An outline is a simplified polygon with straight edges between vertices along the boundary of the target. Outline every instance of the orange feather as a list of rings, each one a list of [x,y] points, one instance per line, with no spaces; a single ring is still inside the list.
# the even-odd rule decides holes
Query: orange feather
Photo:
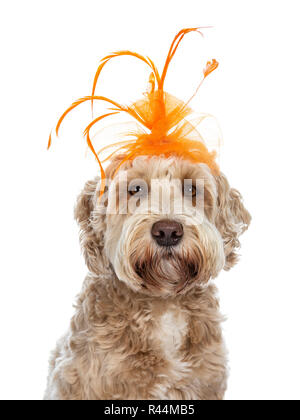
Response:
[[[157,68],[149,57],[145,57],[137,53],[129,51],[119,51],[107,56],[102,59],[94,77],[92,93],[92,96],[94,96],[98,80],[101,72],[102,72],[103,68],[111,59],[122,56],[131,56],[137,58],[147,64],[151,68],[154,73],[157,80],[160,80],[160,77]],[[93,108],[93,99],[91,103],[92,105],[92,110]]]
[[[139,156],[162,156],[169,157],[176,156],[197,163],[206,163],[214,172],[218,172],[218,167],[215,160],[216,152],[209,152],[197,131],[186,119],[192,112],[188,105],[191,100],[197,93],[204,79],[218,67],[218,63],[215,59],[208,61],[203,73],[203,78],[195,93],[191,99],[185,103],[164,91],[164,84],[170,64],[182,40],[188,33],[195,32],[202,34],[199,28],[188,28],[180,31],[175,37],[170,47],[161,76],[151,58],[129,51],[120,51],[104,57],[101,61],[94,78],[92,91],[92,95],[77,100],[62,114],[56,126],[56,134],[58,135],[60,127],[64,119],[71,111],[84,102],[91,101],[93,107],[93,100],[99,100],[113,106],[107,109],[113,112],[103,114],[92,121],[86,128],[84,132],[87,142],[99,165],[101,174],[101,190],[100,197],[103,193],[105,185],[105,173],[99,156],[105,149],[116,148],[105,160],[111,159],[116,153],[123,152],[125,156],[116,171],[126,162],[134,159]],[[124,106],[106,97],[94,95],[100,75],[105,65],[112,59],[121,56],[132,56],[142,61],[152,69],[149,81],[149,89],[145,97],[129,106]],[[121,112],[125,112],[136,120],[140,125],[135,132],[128,133],[133,138],[104,147],[97,153],[94,148],[90,136],[90,131],[94,125],[105,118]],[[49,149],[52,141],[50,133],[48,144]],[[197,134],[198,139],[191,138],[193,133]]]

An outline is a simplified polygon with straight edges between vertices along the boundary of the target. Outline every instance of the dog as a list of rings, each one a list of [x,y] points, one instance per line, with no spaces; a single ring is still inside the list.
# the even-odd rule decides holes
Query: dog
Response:
[[[87,182],[76,204],[75,215],[81,231],[80,240],[89,272],[77,301],[69,330],[59,342],[51,358],[47,389],[45,395],[47,400],[223,400],[227,385],[227,352],[223,341],[221,325],[223,319],[220,313],[216,287],[212,282],[223,269],[230,270],[238,262],[239,237],[249,226],[251,218],[243,203],[241,194],[230,186],[224,173],[215,174],[205,163],[194,163],[179,157],[141,156],[123,163],[123,155],[116,155],[105,172],[111,182],[102,200],[99,200],[100,178]],[[180,197],[184,197],[182,211],[175,211]],[[162,202],[166,194],[170,205],[167,212]],[[115,202],[115,211],[110,211],[110,202]],[[201,180],[202,188],[197,191],[197,180]],[[161,193],[157,195],[152,180]],[[131,211],[124,211],[131,202]],[[200,205],[195,202],[198,193]]]

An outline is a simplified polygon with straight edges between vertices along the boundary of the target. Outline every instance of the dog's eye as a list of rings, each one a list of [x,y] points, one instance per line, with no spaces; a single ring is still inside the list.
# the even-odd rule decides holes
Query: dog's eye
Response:
[[[183,189],[183,192],[184,196],[191,197],[195,197],[197,194],[197,188],[195,186],[191,185],[185,185]]]
[[[129,193],[130,195],[134,195],[138,193],[142,193],[143,191],[143,190],[142,186],[139,185],[135,185],[137,186],[134,186],[129,189]]]

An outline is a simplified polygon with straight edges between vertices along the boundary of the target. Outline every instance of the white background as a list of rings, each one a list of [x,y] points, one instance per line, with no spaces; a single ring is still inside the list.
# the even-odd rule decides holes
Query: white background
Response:
[[[77,227],[73,219],[73,207],[76,197],[85,181],[98,173],[97,165],[86,149],[81,133],[90,120],[90,106],[84,105],[67,120],[51,151],[45,152],[49,131],[65,108],[78,97],[90,94],[93,74],[101,57],[109,52],[121,49],[132,49],[149,55],[161,67],[173,36],[182,27],[214,25],[214,29],[205,30],[205,40],[194,34],[187,37],[179,50],[169,74],[166,89],[186,100],[197,85],[204,63],[215,56],[221,65],[207,80],[192,105],[197,111],[213,113],[223,129],[224,143],[221,158],[221,166],[233,185],[243,193],[246,204],[253,216],[253,223],[242,241],[242,259],[238,266],[218,279],[222,310],[229,320],[224,324],[231,371],[226,399],[299,399],[300,351],[299,324],[300,313],[299,238],[299,83],[300,73],[299,46],[299,1],[184,0],[120,1],[85,0],[17,1],[1,2],[0,19],[1,58],[0,73],[1,139],[0,162],[1,179],[0,350],[0,399],[41,399],[45,388],[49,354],[56,341],[69,325],[75,295],[79,292],[86,270],[79,248]],[[126,104],[138,98],[144,90],[149,74],[145,67],[131,59],[120,59],[106,69],[98,91]]]

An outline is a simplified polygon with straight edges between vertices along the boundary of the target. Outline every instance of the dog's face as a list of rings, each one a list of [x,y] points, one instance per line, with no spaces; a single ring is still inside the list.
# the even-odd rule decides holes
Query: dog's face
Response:
[[[251,217],[242,204],[240,193],[230,188],[224,175],[214,176],[205,164],[194,164],[177,158],[167,159],[155,157],[151,158],[140,157],[125,165],[113,176],[120,160],[115,160],[108,169],[108,177],[114,180],[109,186],[105,197],[99,203],[98,196],[99,181],[88,183],[78,202],[76,209],[76,217],[82,228],[82,243],[89,269],[100,276],[102,267],[109,264],[119,279],[134,290],[155,296],[172,296],[185,293],[198,283],[206,284],[211,278],[215,278],[223,268],[228,269],[235,263],[237,258],[235,250],[239,245],[238,237],[248,226]]]

